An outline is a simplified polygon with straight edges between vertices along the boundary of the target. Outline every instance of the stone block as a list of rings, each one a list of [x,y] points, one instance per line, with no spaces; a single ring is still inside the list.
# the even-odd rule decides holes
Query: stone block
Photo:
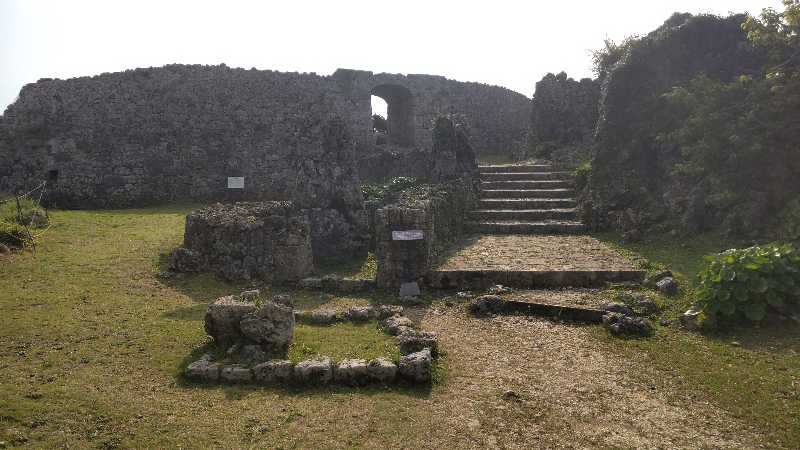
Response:
[[[381,305],[378,309],[378,320],[384,320],[395,315],[402,315],[404,310],[403,306],[395,305]]]
[[[210,359],[210,355],[204,355],[203,357],[187,366],[184,373],[189,378],[202,381],[218,381],[220,376],[220,365],[217,363],[213,363]]]
[[[410,330],[400,334],[395,338],[399,351],[401,355],[407,355],[418,352],[424,349],[429,349],[433,358],[437,358],[438,354],[438,335],[434,332],[417,332]]]
[[[273,349],[281,349],[287,347],[292,338],[295,324],[293,311],[290,307],[274,303],[270,301],[265,301],[263,306],[254,311],[243,316],[240,322],[240,329],[243,336],[249,340]]]
[[[411,381],[422,383],[430,382],[431,378],[431,365],[432,359],[430,350],[426,348],[418,352],[401,357],[398,366],[398,371],[401,376]]]
[[[314,310],[311,314],[311,319],[313,323],[322,325],[326,325],[331,324],[337,320],[337,312],[333,310]]]
[[[315,359],[303,361],[294,366],[294,380],[299,383],[311,385],[320,384],[326,384],[332,380],[333,372],[330,359],[327,356],[320,360]]]
[[[345,359],[338,363],[334,369],[334,380],[341,383],[355,385],[362,384],[367,381],[367,364],[366,360],[360,359]]]
[[[375,309],[371,307],[354,306],[348,309],[347,316],[351,321],[362,322],[367,321],[375,317]]]
[[[367,366],[367,374],[369,378],[377,382],[388,383],[393,381],[396,376],[398,368],[393,362],[386,358],[378,358],[371,360]]]
[[[400,285],[399,293],[398,296],[402,298],[403,297],[416,297],[421,295],[421,292],[417,282],[412,281],[410,282],[405,282]]]
[[[245,316],[254,312],[256,308],[252,302],[243,302],[236,299],[232,296],[226,296],[218,299],[208,307],[204,319],[204,327],[206,332],[214,338],[215,343],[222,345],[226,345],[238,341],[243,337],[239,325],[241,321]]]
[[[387,332],[392,335],[397,335],[407,330],[412,329],[413,323],[408,317],[397,315],[385,319],[384,324]]]
[[[223,367],[220,376],[220,380],[231,383],[249,383],[253,379],[251,370],[246,367],[238,365],[232,365]]]
[[[262,384],[281,383],[289,383],[293,380],[294,367],[290,360],[271,360],[252,367],[252,370],[255,381]]]

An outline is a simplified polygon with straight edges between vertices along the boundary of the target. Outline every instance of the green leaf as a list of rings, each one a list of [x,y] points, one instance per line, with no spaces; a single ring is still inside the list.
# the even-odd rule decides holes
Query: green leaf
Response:
[[[764,305],[760,303],[748,303],[750,304],[742,305],[741,309],[745,316],[750,320],[756,322],[761,321],[764,317],[766,313]]]
[[[727,315],[732,315],[736,310],[736,305],[733,303],[729,302],[726,302],[719,304],[719,311],[724,314]]]
[[[766,279],[762,277],[760,277],[751,281],[749,288],[750,291],[756,293],[762,293],[766,292],[769,287],[769,285]]]
[[[757,264],[751,263],[744,266],[748,269],[753,270],[757,270],[761,267]]]
[[[782,309],[784,306],[783,298],[773,293],[771,293],[766,296],[767,302],[769,305],[777,309]]]

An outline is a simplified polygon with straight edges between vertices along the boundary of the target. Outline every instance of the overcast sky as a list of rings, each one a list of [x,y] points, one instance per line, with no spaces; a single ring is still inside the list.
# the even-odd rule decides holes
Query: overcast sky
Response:
[[[65,78],[175,63],[225,64],[237,67],[330,74],[338,68],[362,69],[377,72],[436,74],[463,81],[474,81],[503,86],[531,97],[535,82],[549,72],[565,71],[574,78],[591,77],[590,51],[602,48],[605,37],[615,41],[654,30],[675,11],[696,13],[707,12],[724,15],[735,11],[758,15],[764,6],[782,10],[779,0],[561,1],[441,1],[429,0],[313,1],[291,0],[268,1],[86,0],[0,0],[0,112],[15,99],[22,86],[41,78]]]

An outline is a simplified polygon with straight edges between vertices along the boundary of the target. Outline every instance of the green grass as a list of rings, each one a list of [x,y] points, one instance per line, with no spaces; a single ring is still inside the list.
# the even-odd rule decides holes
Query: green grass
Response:
[[[660,320],[674,320],[694,302],[693,293],[696,283],[696,274],[704,263],[702,256],[731,248],[752,245],[717,235],[705,235],[676,238],[648,238],[638,243],[625,243],[615,233],[596,236],[628,257],[643,256],[655,266],[649,272],[669,268],[682,285],[681,294],[676,298],[667,298],[650,291],[665,308],[661,314],[652,319],[657,330],[652,338],[623,340],[611,337],[605,330],[597,328],[597,337],[607,343],[611,349],[629,358],[645,355],[646,361],[657,369],[658,378],[666,376],[678,381],[679,390],[673,394],[706,399],[767,433],[776,444],[790,448],[800,448],[800,337],[798,324],[791,322],[765,324],[761,327],[723,330],[699,334],[672,327],[658,326]],[[644,382],[656,382],[648,379],[653,374],[643,372],[635,375]]]
[[[370,252],[363,257],[352,258],[342,263],[333,265],[322,265],[317,267],[315,271],[319,276],[330,275],[336,275],[348,279],[374,279],[377,271],[377,264],[374,253]]]
[[[290,293],[298,308],[331,307],[384,302],[381,297],[324,297],[319,292],[286,290],[278,286],[260,286],[249,283],[225,283],[208,274],[172,274],[165,271],[172,251],[182,243],[185,214],[198,205],[175,205],[117,211],[53,211],[54,225],[34,253],[30,251],[0,258],[0,426],[1,446],[27,445],[40,448],[133,447],[295,447],[340,445],[344,442],[373,442],[373,434],[389,445],[399,445],[414,434],[413,423],[396,414],[397,406],[412,412],[417,421],[445,426],[422,407],[432,388],[398,386],[387,392],[381,385],[355,389],[341,386],[307,389],[185,384],[180,370],[211,342],[203,329],[203,313],[213,299],[253,287],[264,288],[263,294]],[[351,355],[384,355],[387,339],[373,326],[342,325],[317,329],[298,327],[298,338],[335,359]],[[253,432],[253,420],[258,422],[259,432]],[[309,434],[310,429],[325,430]]]
[[[346,359],[373,359],[379,357],[385,357],[395,361],[399,360],[399,354],[393,337],[378,329],[376,321],[366,323],[341,322],[330,326],[319,326],[300,324],[296,326],[293,340],[288,350],[288,357],[293,363],[318,356],[329,356],[334,363]]]

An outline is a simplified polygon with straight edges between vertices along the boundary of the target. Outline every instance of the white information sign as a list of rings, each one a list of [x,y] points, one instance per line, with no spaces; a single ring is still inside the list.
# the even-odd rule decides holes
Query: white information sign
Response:
[[[228,177],[228,188],[231,189],[244,189],[244,177]]]
[[[392,231],[392,240],[397,241],[415,240],[419,240],[424,239],[423,230],[408,230],[404,231]]]

